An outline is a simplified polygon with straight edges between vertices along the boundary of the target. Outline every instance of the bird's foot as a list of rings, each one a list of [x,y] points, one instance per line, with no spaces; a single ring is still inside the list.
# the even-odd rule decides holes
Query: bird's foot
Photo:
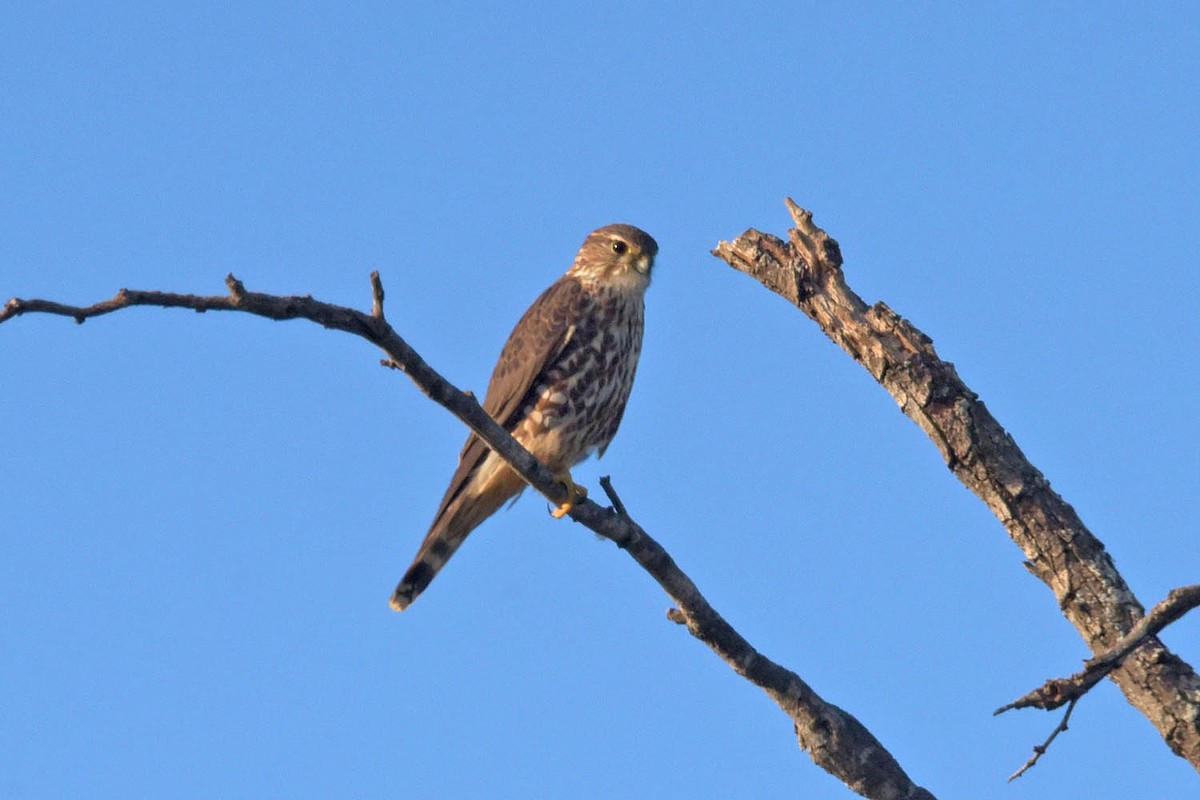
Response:
[[[555,477],[567,488],[567,498],[565,502],[551,511],[551,516],[556,519],[560,519],[571,511],[575,504],[587,497],[587,489],[574,482],[568,470],[565,470],[561,473],[556,473]]]

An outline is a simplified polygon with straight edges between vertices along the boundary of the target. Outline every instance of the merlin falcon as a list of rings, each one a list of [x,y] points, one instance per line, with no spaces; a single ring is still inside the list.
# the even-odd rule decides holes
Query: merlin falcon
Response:
[[[506,342],[490,380],[482,408],[560,479],[568,491],[567,501],[551,513],[561,519],[586,492],[574,483],[569,470],[594,452],[602,456],[618,429],[633,383],[642,341],[644,322],[644,298],[659,245],[649,234],[628,224],[612,224],[589,233],[569,270],[544,292],[522,316]],[[463,447],[457,469],[414,560],[396,588],[389,605],[397,611],[405,610],[428,585],[472,530],[525,488],[525,481],[472,432]]]

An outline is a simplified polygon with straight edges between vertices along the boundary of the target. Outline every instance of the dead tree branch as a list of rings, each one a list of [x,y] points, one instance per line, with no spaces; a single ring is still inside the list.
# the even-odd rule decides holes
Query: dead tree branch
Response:
[[[1051,588],[1062,611],[1095,654],[1113,648],[1144,615],[1144,609],[1120,575],[1103,545],[1083,524],[1072,507],[1059,496],[948,362],[940,360],[929,338],[881,302],[869,307],[845,282],[838,244],[812,222],[812,214],[787,200],[795,224],[788,241],[751,229],[732,242],[721,242],[712,253],[794,304],[875,378],[934,442],[952,472],[992,510],[1024,553],[1026,568]],[[1155,725],[1172,751],[1200,770],[1200,680],[1192,667],[1169,651],[1156,637],[1150,635],[1109,674],[1131,703]]]
[[[1076,699],[1071,700],[1063,717],[1048,737],[1039,745],[1035,745],[1033,755],[1015,772],[1007,778],[1009,783],[1023,775],[1037,763],[1041,756],[1045,754],[1050,745],[1059,734],[1068,730],[1068,723],[1078,701],[1077,697]]]
[[[1053,710],[1068,702],[1075,702],[1119,665],[1131,653],[1149,639],[1156,636],[1166,627],[1184,616],[1187,612],[1200,605],[1200,584],[1175,588],[1112,647],[1086,661],[1083,670],[1067,678],[1052,678],[1036,689],[995,711],[996,715],[1009,710],[1030,707]]]
[[[1086,661],[1083,670],[1065,679],[1054,678],[1019,699],[996,710],[995,715],[1017,708],[1034,707],[1052,711],[1066,703],[1068,708],[1062,720],[1043,743],[1034,747],[1034,755],[1016,772],[1009,778],[1010,782],[1021,776],[1036,764],[1058,734],[1066,730],[1072,711],[1082,696],[1114,669],[1131,653],[1147,640],[1200,604],[1200,584],[1174,589],[1144,617],[1135,625],[1133,629],[1110,649]]]
[[[741,675],[765,691],[792,720],[800,746],[809,752],[814,762],[862,796],[882,800],[932,800],[933,795],[912,782],[896,760],[857,718],[820,698],[799,676],[759,653],[716,612],[665,549],[629,517],[607,480],[604,485],[618,508],[605,508],[589,500],[577,501],[569,516],[622,548],[657,581],[677,607],[672,616]],[[566,499],[566,488],[518,442],[491,419],[470,394],[457,389],[431,367],[386,322],[383,312],[383,289],[377,273],[372,275],[373,308],[370,314],[304,297],[284,297],[248,291],[232,274],[226,278],[229,296],[201,296],[122,289],[114,298],[82,308],[43,300],[11,299],[0,311],[0,324],[26,313],[48,313],[71,317],[78,322],[133,306],[187,307],[196,311],[240,311],[276,320],[302,319],[359,336],[385,350],[385,365],[404,371],[425,394],[463,421],[537,490],[558,505]]]

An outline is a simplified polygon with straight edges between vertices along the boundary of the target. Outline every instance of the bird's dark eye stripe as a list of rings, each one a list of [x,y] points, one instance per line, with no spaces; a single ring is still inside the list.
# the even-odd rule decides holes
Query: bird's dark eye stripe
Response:
[[[612,248],[615,253],[619,255],[623,254],[628,250],[628,245],[624,241],[618,240],[612,241]]]

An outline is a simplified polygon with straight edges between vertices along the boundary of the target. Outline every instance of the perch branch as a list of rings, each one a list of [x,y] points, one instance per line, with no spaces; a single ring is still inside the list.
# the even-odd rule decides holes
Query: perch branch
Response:
[[[388,355],[387,364],[406,373],[422,391],[454,414],[505,458],[533,487],[556,503],[565,502],[566,488],[542,465],[486,414],[470,393],[458,390],[428,365],[386,321],[383,315],[383,287],[377,277],[372,279],[373,313],[366,314],[354,309],[316,301],[310,296],[281,296],[247,291],[241,281],[229,274],[225,282],[231,293],[223,296],[207,296],[121,289],[114,298],[88,306],[78,307],[42,300],[10,299],[0,311],[0,324],[27,313],[47,313],[71,317],[81,324],[88,319],[133,306],[148,306],[189,308],[198,312],[215,311],[239,311],[275,320],[306,319],[327,328],[344,331],[361,337],[381,348]]]
[[[569,516],[628,552],[660,585],[676,605],[676,618],[739,674],[765,691],[792,720],[799,743],[817,764],[863,797],[891,800],[932,800],[933,795],[912,782],[892,755],[854,716],[819,697],[799,676],[759,653],[713,609],[688,576],[679,568],[670,555],[627,514],[608,480],[604,485],[617,508],[605,508],[590,500],[576,501]],[[80,308],[42,300],[11,299],[0,311],[0,324],[26,313],[47,313],[73,317],[79,324],[90,318],[137,305],[189,308],[199,312],[221,310],[240,311],[277,320],[304,318],[326,327],[355,334],[380,347],[388,356],[384,365],[404,371],[425,394],[463,421],[531,485],[557,505],[566,500],[566,488],[518,442],[487,415],[471,394],[457,389],[432,368],[387,323],[382,312],[383,288],[376,275],[372,277],[373,310],[371,314],[302,297],[288,297],[250,292],[230,274],[226,280],[229,296],[203,296],[122,290],[113,299]]]
[[[731,242],[721,242],[712,253],[794,304],[875,378],[932,440],[953,473],[991,509],[1026,556],[1025,566],[1052,589],[1061,610],[1094,652],[1106,651],[1130,632],[1145,612],[1100,542],[1035,467],[948,362],[939,359],[931,339],[881,302],[870,307],[846,285],[838,243],[813,223],[811,213],[786,200],[795,224],[788,241],[751,229]],[[1158,639],[1150,636],[1110,674],[1130,702],[1154,724],[1172,751],[1200,770],[1200,680],[1193,668],[1169,651]]]

